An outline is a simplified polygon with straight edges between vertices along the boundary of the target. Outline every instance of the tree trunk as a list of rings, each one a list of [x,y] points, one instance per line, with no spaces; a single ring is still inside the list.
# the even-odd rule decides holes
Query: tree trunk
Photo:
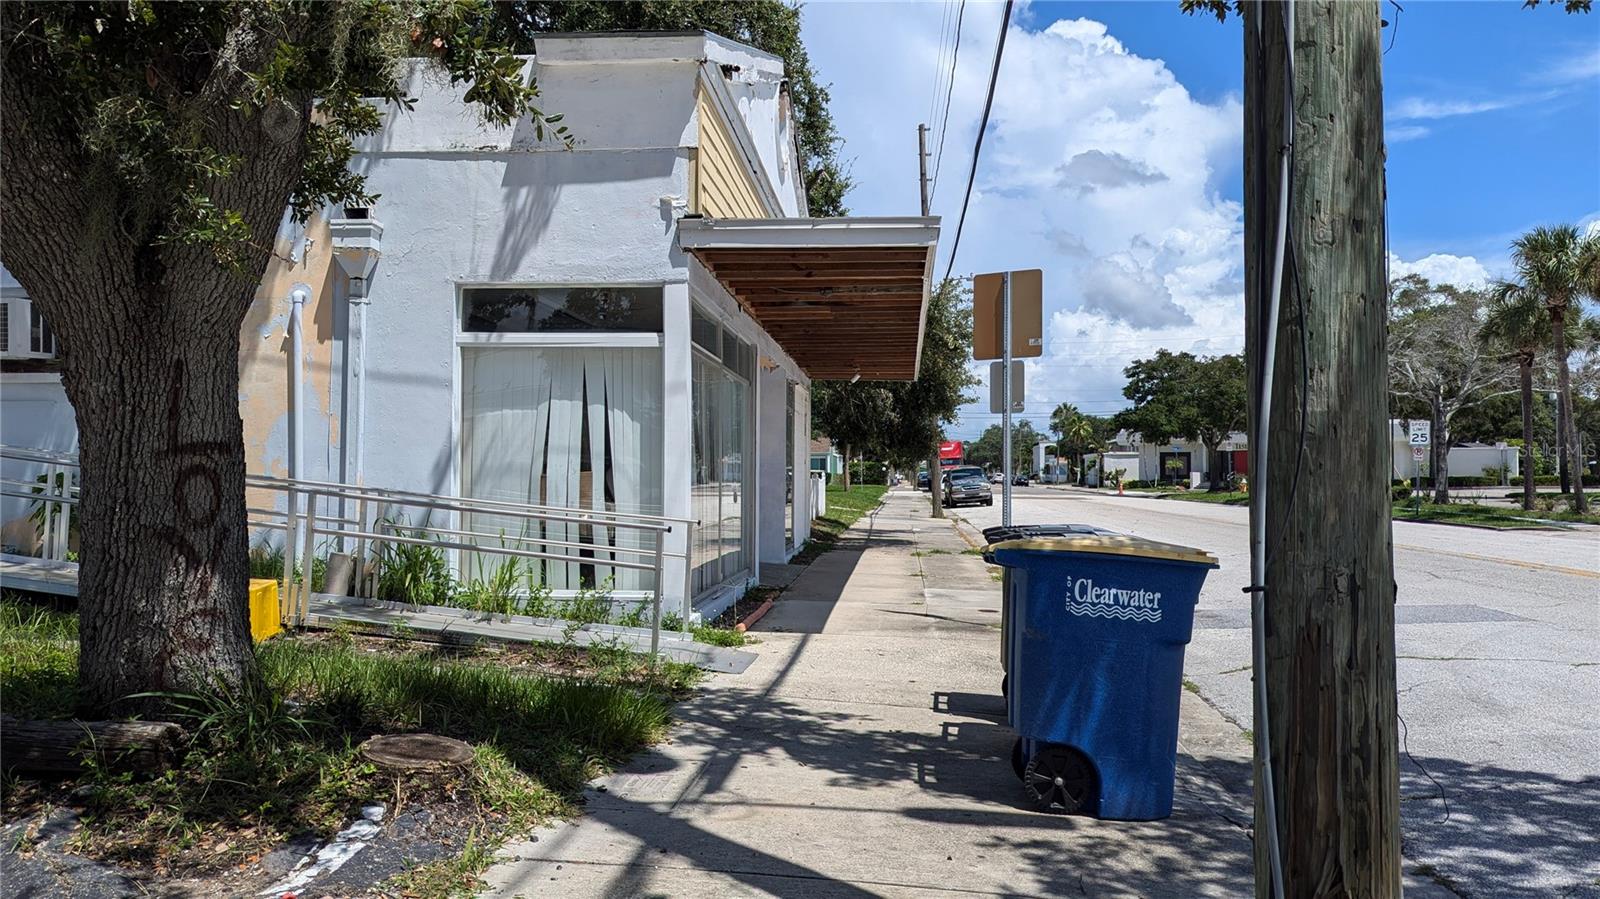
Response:
[[[1582,449],[1575,425],[1571,392],[1571,380],[1564,321],[1567,310],[1565,304],[1550,304],[1548,308],[1552,322],[1553,338],[1552,346],[1556,357],[1558,382],[1558,430],[1563,448],[1560,459],[1570,473],[1574,510],[1581,514],[1587,513],[1588,505],[1583,485],[1585,470]],[[1563,476],[1563,490],[1567,488]]]
[[[931,510],[931,518],[940,519],[945,517],[943,509],[942,496],[942,471],[937,446],[929,458],[930,493],[932,505]]]
[[[77,414],[82,472],[80,603],[80,690],[89,709],[109,709],[131,692],[194,691],[239,684],[253,673],[247,598],[248,566],[244,503],[244,456],[238,404],[238,324],[207,334],[174,324],[149,329],[101,330],[87,354],[80,349],[64,369],[64,382]]]
[[[1433,502],[1437,504],[1446,504],[1450,503],[1449,484],[1448,455],[1449,443],[1448,420],[1443,411],[1442,399],[1436,394],[1430,406],[1431,427],[1430,464],[1430,472],[1433,488]]]
[[[1532,358],[1525,356],[1519,359],[1519,367],[1521,395],[1522,429],[1523,509],[1530,511],[1535,510],[1536,490],[1534,452],[1534,436]]]
[[[1375,3],[1322,1],[1295,3],[1295,128],[1289,222],[1294,265],[1284,266],[1282,310],[1278,323],[1265,484],[1267,507],[1265,665],[1266,708],[1256,705],[1256,896],[1271,896],[1263,765],[1272,764],[1285,895],[1295,897],[1400,897],[1401,885],[1394,639],[1394,597],[1389,490],[1392,462],[1387,397],[1383,140],[1379,9]],[[1285,3],[1245,4],[1245,210],[1247,356],[1250,360],[1252,453],[1261,446],[1257,413],[1279,191],[1285,91]],[[1309,392],[1304,448],[1299,447],[1302,376]],[[1301,474],[1291,496],[1297,451],[1303,453]]]
[[[841,444],[840,447],[843,461],[842,488],[847,491],[851,488],[851,466],[850,449],[849,444]]]

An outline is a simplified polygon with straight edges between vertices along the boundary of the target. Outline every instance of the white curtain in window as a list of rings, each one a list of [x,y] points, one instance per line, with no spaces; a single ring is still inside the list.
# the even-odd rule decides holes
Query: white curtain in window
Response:
[[[463,492],[470,496],[573,508],[661,514],[661,395],[660,352],[658,348],[463,347]],[[616,557],[602,547],[649,545],[638,532],[561,522],[545,523],[541,536],[554,541],[594,543],[593,563],[547,561],[542,567],[544,582],[553,590],[573,590],[612,578],[614,587],[624,590],[652,589],[649,573],[596,564]],[[473,530],[485,531],[523,529],[515,518],[474,515]],[[550,547],[550,552],[573,552],[560,547]],[[540,536],[537,527],[525,536]]]

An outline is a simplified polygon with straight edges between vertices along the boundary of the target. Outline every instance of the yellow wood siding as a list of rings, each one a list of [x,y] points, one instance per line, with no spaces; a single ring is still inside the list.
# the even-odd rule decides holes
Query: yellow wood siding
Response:
[[[716,218],[765,218],[772,214],[764,208],[755,184],[737,147],[732,139],[727,126],[702,89],[698,95],[699,133],[699,149],[693,170],[694,195],[691,199],[691,208],[703,215]]]

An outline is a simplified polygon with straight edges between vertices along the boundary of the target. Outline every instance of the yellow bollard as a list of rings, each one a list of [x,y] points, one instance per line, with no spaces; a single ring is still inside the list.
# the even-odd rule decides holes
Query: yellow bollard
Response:
[[[251,579],[249,583],[249,602],[251,633],[254,640],[259,643],[282,630],[278,595],[278,582],[271,579]]]

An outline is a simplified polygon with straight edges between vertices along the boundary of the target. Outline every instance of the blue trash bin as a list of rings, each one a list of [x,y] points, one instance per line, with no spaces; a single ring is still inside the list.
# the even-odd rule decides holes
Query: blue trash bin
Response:
[[[1083,535],[1115,536],[1116,532],[1103,529],[1092,525],[1076,523],[1056,524],[1004,525],[985,528],[982,533],[988,545],[983,554],[984,560],[991,564],[998,564],[993,555],[993,546],[1002,542],[1026,538]],[[1000,655],[1002,667],[1001,696],[1009,696],[1009,677],[1012,633],[1011,626],[1014,602],[1010,569],[1005,567],[1002,572],[1001,635]],[[1020,778],[1021,761],[1013,758]]]
[[[1012,618],[1007,668],[1010,681],[1008,717],[1019,736],[1017,759],[1026,789],[1041,809],[1121,820],[1153,820],[1171,814],[1184,649],[1192,634],[1194,608],[1207,571],[1218,567],[1215,557],[1196,549],[1120,535],[1090,534],[1006,540],[989,546],[988,553],[1007,571]]]

